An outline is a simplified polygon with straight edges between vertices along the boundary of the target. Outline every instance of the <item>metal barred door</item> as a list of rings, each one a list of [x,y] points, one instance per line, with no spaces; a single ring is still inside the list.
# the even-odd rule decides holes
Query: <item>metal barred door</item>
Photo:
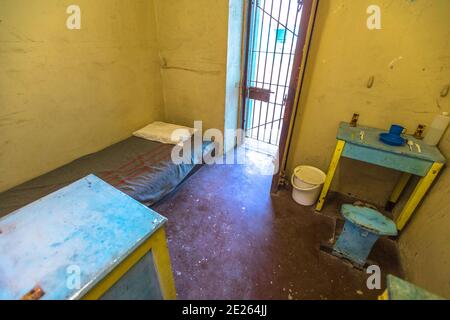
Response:
[[[246,137],[278,146],[283,123],[283,119],[289,88],[299,32],[303,6],[303,0],[252,0],[249,17],[249,24],[250,28],[248,36],[247,50],[246,81],[244,89],[245,98],[244,129],[246,133]]]

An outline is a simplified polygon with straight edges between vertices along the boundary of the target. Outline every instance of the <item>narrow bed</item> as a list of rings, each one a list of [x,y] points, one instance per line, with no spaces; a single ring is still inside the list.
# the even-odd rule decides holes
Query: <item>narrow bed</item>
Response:
[[[175,189],[188,175],[194,168],[195,164],[174,164],[171,159],[171,153],[174,145],[156,142],[136,137],[131,137],[100,151],[80,158],[64,166],[0,194],[0,217],[8,214],[90,174],[94,174],[143,204],[150,206]],[[205,142],[202,149],[203,154],[210,153],[214,146],[212,142]]]

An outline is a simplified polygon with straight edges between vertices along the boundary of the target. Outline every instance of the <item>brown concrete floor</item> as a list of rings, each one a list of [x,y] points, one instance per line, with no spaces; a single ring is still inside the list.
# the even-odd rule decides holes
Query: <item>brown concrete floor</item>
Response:
[[[274,197],[270,195],[271,176],[258,175],[247,165],[214,165],[203,167],[180,187],[178,191],[153,208],[168,218],[167,233],[177,291],[178,299],[375,299],[383,290],[368,290],[366,286],[367,274],[354,268],[347,263],[320,250],[320,243],[333,240],[338,208],[341,203],[349,200],[332,194],[322,214],[316,214],[313,209],[300,206],[293,201],[288,190],[284,190]],[[377,243],[370,258],[379,264],[383,272],[400,275],[396,243],[387,239]]]

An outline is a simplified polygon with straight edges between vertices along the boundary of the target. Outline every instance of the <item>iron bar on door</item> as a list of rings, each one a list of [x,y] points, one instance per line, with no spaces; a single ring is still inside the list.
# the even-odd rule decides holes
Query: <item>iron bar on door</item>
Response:
[[[286,97],[288,92],[299,31],[301,14],[303,4],[302,0],[252,0],[251,5],[250,26],[247,57],[246,91],[244,128],[248,137],[274,145],[278,145],[284,116]],[[248,94],[248,88],[263,89],[271,93],[269,101],[251,99]]]

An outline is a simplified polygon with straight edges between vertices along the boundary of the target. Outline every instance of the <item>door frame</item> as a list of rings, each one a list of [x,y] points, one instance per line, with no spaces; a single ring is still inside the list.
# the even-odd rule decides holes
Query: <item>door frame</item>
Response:
[[[247,92],[248,70],[248,50],[249,46],[251,29],[252,13],[252,2],[256,0],[246,0],[245,3],[246,8],[243,10],[246,10],[245,19],[244,41],[242,50],[243,60],[242,76],[241,87],[241,99],[240,103],[242,107],[240,111],[240,128],[245,131],[245,126],[246,106],[247,108],[246,101]],[[243,138],[245,138],[245,133],[243,133]]]
[[[273,178],[271,188],[271,193],[274,194],[278,192],[281,180],[285,178],[285,174],[286,166],[295,118],[297,113],[299,100],[301,92],[303,81],[310,45],[319,0],[303,0],[304,5],[301,18],[299,36],[297,40],[296,49],[293,65],[291,78],[283,121],[278,153],[279,169]]]
[[[277,193],[280,182],[285,175],[286,163],[292,132],[294,121],[297,111],[299,98],[308,55],[311,38],[319,0],[303,0],[303,8],[300,23],[300,30],[296,45],[296,52],[293,63],[292,72],[283,120],[278,152],[279,169],[273,177],[271,188],[271,193]],[[246,0],[246,5],[245,28],[243,46],[243,66],[241,92],[241,115],[240,128],[245,129],[246,101],[248,73],[248,51],[250,39],[252,15],[252,2],[258,0]]]

